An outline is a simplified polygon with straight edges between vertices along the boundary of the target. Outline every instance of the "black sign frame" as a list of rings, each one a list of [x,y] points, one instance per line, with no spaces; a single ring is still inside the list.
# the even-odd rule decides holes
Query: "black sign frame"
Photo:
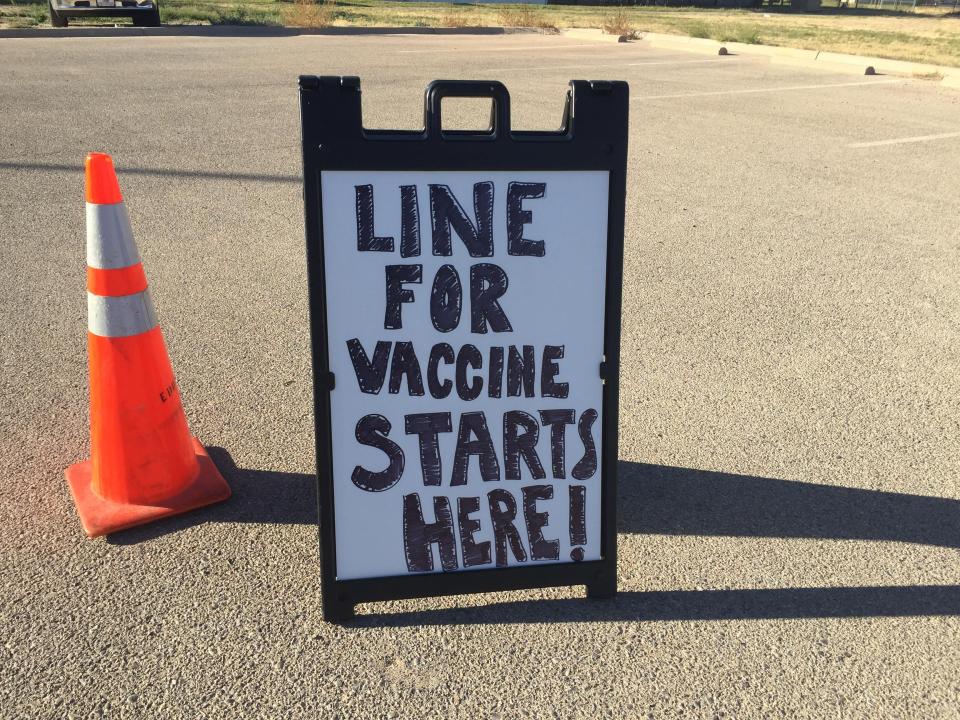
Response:
[[[434,81],[426,88],[423,131],[367,130],[362,125],[360,80],[356,77],[300,76],[306,247],[307,252],[317,468],[323,616],[328,621],[351,619],[357,603],[432,596],[559,586],[586,585],[588,598],[613,597],[617,587],[616,483],[618,452],[619,357],[629,100],[628,84],[621,81],[570,81],[560,130],[552,132],[510,130],[510,96],[502,83],[490,81]],[[604,338],[604,360],[597,369],[603,379],[601,423],[601,560],[492,569],[428,573],[349,580],[337,580],[330,395],[336,381],[329,369],[322,210],[320,174],[325,170],[418,171],[486,170],[607,171],[609,175]],[[440,110],[444,97],[491,98],[491,126],[485,131],[443,130]]]

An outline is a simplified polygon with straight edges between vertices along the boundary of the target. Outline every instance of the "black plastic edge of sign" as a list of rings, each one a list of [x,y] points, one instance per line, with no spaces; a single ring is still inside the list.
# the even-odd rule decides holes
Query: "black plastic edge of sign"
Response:
[[[511,131],[509,94],[503,84],[493,81],[433,81],[427,88],[424,101],[424,127],[421,131],[365,130],[362,124],[360,81],[358,77],[304,76],[299,79],[302,135],[306,248],[308,275],[318,491],[323,619],[338,622],[352,618],[357,603],[435,596],[561,586],[586,585],[588,597],[607,598],[617,593],[617,548],[616,511],[617,488],[619,367],[629,93],[627,82],[572,80],[569,87],[559,131]],[[331,436],[330,394],[334,383],[329,369],[320,173],[325,170],[418,171],[484,170],[609,171],[607,257],[603,364],[601,476],[601,560],[482,570],[463,570],[341,581],[336,578],[335,528]],[[439,113],[443,97],[487,97],[493,99],[490,128],[486,131],[444,131]]]

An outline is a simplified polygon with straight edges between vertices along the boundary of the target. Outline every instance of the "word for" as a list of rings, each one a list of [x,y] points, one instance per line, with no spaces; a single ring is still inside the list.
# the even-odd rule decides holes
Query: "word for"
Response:
[[[479,263],[470,267],[471,333],[486,334],[488,325],[493,332],[511,332],[513,328],[498,300],[506,293],[509,283],[507,275],[503,269],[493,263]],[[435,329],[441,332],[450,332],[459,325],[463,306],[463,290],[459,274],[453,265],[445,264],[435,274],[430,296],[430,311],[431,321]],[[415,302],[415,292],[404,285],[422,283],[422,265],[418,264],[386,265],[384,329],[399,329],[403,328],[401,312],[403,304]]]

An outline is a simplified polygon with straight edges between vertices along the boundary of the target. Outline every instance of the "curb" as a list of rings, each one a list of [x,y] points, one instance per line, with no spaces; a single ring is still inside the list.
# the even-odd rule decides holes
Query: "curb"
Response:
[[[722,43],[714,40],[652,33],[644,33],[641,39],[651,47],[673,49],[714,55],[721,54],[723,48],[733,54],[751,55],[768,57],[772,63],[783,64],[864,75],[871,66],[877,74],[907,77],[930,76],[941,75],[941,84],[948,87],[960,87],[960,68],[840,53],[740,43],[736,42]]]
[[[585,28],[568,28],[559,31],[560,35],[571,39],[584,40],[596,42],[612,43],[616,44],[619,43],[630,42],[635,39],[628,35],[620,35],[608,34],[599,29]]]
[[[719,48],[730,45],[709,39],[653,33],[642,33],[641,39],[651,47],[662,49],[672,49],[714,55],[719,54]]]
[[[349,27],[305,28],[274,26],[190,25],[182,26],[138,27],[126,26],[120,27],[32,28],[0,28],[0,38],[17,38],[24,39],[78,37],[114,37],[149,36],[154,37],[177,36],[238,37],[280,37],[310,35],[394,35],[398,34],[421,35],[479,35],[486,36],[525,33],[542,33],[537,28],[471,27],[439,28],[417,27]]]

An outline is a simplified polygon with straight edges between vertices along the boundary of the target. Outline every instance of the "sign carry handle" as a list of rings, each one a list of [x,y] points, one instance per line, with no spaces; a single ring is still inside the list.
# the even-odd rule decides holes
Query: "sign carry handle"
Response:
[[[461,138],[474,140],[486,138],[493,140],[504,140],[510,138],[510,99],[508,91],[502,83],[495,81],[466,81],[438,80],[430,83],[425,94],[425,125],[427,137],[433,141],[447,140]],[[470,130],[442,130],[442,100],[447,97],[480,98],[488,98],[492,100],[490,126],[488,130],[479,132]]]

